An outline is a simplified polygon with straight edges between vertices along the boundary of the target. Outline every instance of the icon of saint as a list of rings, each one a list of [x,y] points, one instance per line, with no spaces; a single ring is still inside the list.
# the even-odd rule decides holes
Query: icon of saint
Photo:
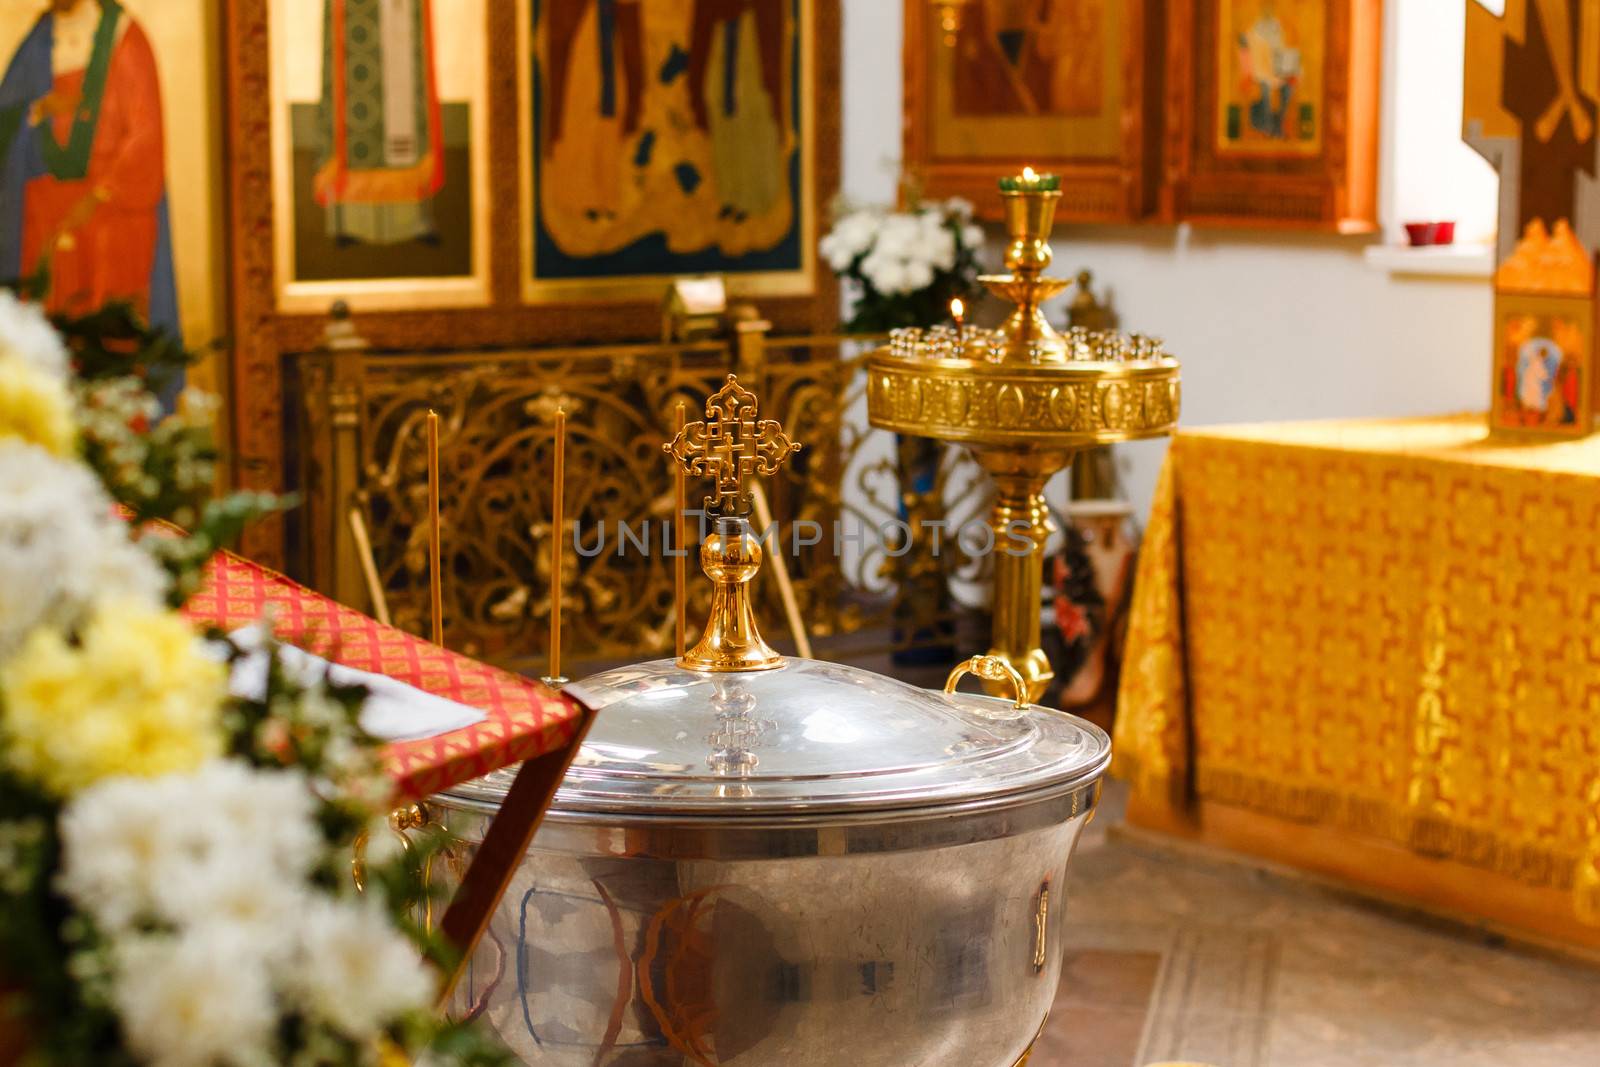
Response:
[[[432,202],[446,181],[441,107],[436,79],[431,0],[325,0],[321,116],[322,152],[313,183],[317,202],[325,208],[328,234],[337,242],[383,245],[438,238]]]
[[[176,334],[179,326],[165,177],[163,114],[155,56],[144,30],[116,0],[52,0],[13,56],[0,83],[0,278],[23,278],[48,270],[47,308],[83,314],[113,302],[128,302],[149,321]]]

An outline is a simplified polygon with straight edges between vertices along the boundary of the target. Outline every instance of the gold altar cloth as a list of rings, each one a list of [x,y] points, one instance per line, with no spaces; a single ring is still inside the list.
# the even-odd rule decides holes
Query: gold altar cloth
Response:
[[[1534,445],[1488,440],[1481,415],[1256,425],[1183,432],[1175,438],[1160,479],[1137,574],[1116,730],[1116,772],[1134,783],[1130,812],[1142,808],[1147,825],[1179,826],[1198,808],[1267,815],[1302,828],[1274,838],[1290,847],[1310,824],[1354,841],[1446,862],[1412,880],[1418,885],[1460,866],[1495,875],[1525,900],[1553,901],[1568,926],[1600,923],[1600,439]],[[1477,911],[1467,880],[1454,904]]]

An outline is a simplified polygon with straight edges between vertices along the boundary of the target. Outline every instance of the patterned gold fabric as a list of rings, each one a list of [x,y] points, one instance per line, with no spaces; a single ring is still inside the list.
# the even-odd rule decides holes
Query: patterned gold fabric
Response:
[[[1600,439],[1531,445],[1487,441],[1481,415],[1442,418],[1258,425],[1179,434],[1166,461],[1139,566],[1116,731],[1117,769],[1132,780],[1138,802],[1181,809],[1196,797],[1396,842],[1419,853],[1495,871],[1533,886],[1570,890],[1578,919],[1600,924]]]

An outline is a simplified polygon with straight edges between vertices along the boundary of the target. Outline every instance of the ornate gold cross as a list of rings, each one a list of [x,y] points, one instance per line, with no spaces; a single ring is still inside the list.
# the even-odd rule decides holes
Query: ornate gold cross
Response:
[[[744,490],[744,477],[753,474],[771,476],[800,445],[790,439],[776,420],[759,419],[756,395],[738,385],[736,376],[730,373],[723,387],[705,401],[705,420],[686,424],[664,448],[689,474],[714,479],[716,493],[705,497],[707,510],[722,515],[744,515],[749,503]]]

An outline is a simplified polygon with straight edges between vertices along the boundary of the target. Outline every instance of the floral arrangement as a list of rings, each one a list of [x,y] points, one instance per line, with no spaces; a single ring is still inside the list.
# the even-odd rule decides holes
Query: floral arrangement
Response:
[[[158,399],[190,357],[122,307],[52,322],[34,305],[0,289],[0,1064],[94,1064],[100,1067],[254,1067],[406,1063],[498,1065],[509,1057],[474,1027],[442,1021],[431,1011],[442,948],[414,918],[429,858],[444,846],[438,834],[420,834],[405,848],[384,821],[390,786],[357,716],[366,693],[285,665],[272,641],[201,633],[177,610],[196,587],[205,561],[247,521],[286,502],[257,494],[213,497],[215,459],[207,399],[188,392],[165,417]],[[246,655],[267,656],[265,689],[247,696],[230,692],[231,665]],[[366,839],[364,891],[351,878],[356,839]]]
[[[838,207],[834,227],[822,240],[819,249],[832,270],[855,291],[855,303],[845,329],[863,332],[885,332],[894,328],[931,326],[948,318],[952,298],[970,300],[977,291],[978,255],[984,240],[983,230],[972,221],[972,205],[961,198],[937,202],[915,202],[906,210],[894,212],[878,207]]]

